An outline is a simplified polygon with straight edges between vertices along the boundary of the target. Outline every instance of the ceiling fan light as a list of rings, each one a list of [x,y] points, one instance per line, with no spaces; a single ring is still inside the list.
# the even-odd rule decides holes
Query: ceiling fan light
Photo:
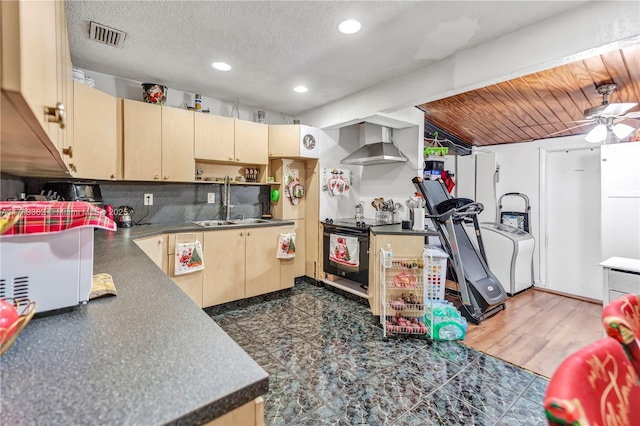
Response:
[[[634,131],[634,128],[626,124],[622,123],[617,123],[619,124],[615,124],[612,128],[613,132],[619,139],[623,139],[625,138]]]
[[[599,124],[589,132],[585,138],[587,142],[594,143],[598,143],[606,139],[607,131],[607,127],[603,124]]]

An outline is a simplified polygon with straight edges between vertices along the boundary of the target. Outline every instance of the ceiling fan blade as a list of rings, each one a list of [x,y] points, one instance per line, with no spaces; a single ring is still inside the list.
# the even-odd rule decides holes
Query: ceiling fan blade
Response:
[[[579,125],[573,126],[565,129],[548,134],[542,137],[541,139],[545,139],[545,138],[559,134],[587,125],[587,124],[581,124]],[[590,124],[594,123],[594,121],[592,120],[588,120],[588,124]]]
[[[637,105],[637,103],[611,103],[606,106],[599,114],[605,116],[614,116],[623,114],[630,109]]]
[[[625,114],[620,118],[624,119],[635,119],[640,118],[640,111],[636,111]]]

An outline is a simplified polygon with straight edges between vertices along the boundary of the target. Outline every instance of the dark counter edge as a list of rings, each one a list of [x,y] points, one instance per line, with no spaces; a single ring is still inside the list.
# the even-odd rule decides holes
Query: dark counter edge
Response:
[[[184,415],[164,424],[169,425],[183,425],[204,424],[220,417],[252,401],[268,392],[269,388],[269,376],[217,400],[213,401],[209,404],[199,407]],[[282,226],[294,226],[294,221],[283,221],[273,220],[272,222],[266,223],[222,226],[218,227],[203,227],[192,223],[140,226],[129,228],[129,238],[133,240],[165,234],[185,232],[206,232],[224,229]],[[194,303],[194,309],[202,309],[197,307]],[[139,247],[142,255],[146,256]]]
[[[380,225],[371,227],[371,233],[374,235],[392,235],[415,236],[431,236],[435,237],[439,236],[438,232],[426,229],[423,231],[417,231],[409,229],[402,229],[401,224],[392,224],[390,225]]]

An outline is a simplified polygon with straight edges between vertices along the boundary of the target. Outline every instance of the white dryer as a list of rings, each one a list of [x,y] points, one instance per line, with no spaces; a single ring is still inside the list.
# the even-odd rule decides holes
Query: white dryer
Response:
[[[484,222],[480,224],[481,234],[489,268],[502,284],[510,297],[533,286],[533,253],[535,246],[535,241],[532,235],[515,227],[499,223]]]

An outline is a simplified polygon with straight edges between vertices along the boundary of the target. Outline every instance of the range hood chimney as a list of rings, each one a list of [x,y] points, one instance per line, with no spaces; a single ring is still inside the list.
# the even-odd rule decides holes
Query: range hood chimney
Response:
[[[392,128],[384,127],[369,123],[360,123],[359,136],[360,143],[365,144],[341,161],[342,164],[359,165],[372,165],[404,162],[409,160],[392,141]]]

